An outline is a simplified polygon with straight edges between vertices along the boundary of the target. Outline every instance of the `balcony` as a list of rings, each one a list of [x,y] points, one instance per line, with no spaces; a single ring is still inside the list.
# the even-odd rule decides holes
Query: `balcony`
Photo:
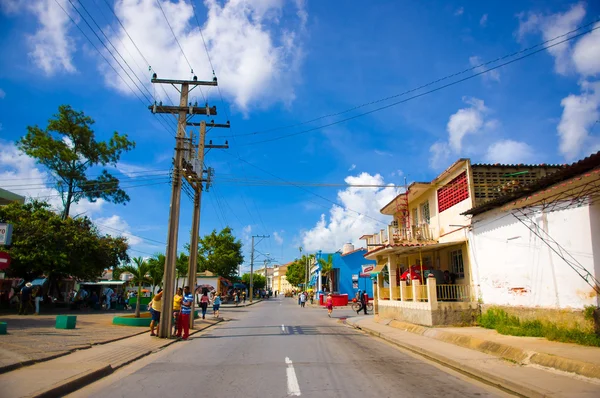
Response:
[[[379,232],[372,235],[366,236],[367,244],[370,247],[381,245],[394,244],[406,242],[417,242],[434,240],[433,230],[429,224],[423,223],[425,224],[410,226],[412,227],[399,226],[395,224],[388,225],[386,229],[381,229]]]

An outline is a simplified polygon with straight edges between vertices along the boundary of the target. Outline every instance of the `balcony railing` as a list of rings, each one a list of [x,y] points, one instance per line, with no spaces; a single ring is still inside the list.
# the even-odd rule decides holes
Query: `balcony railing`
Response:
[[[455,301],[468,302],[472,301],[471,289],[471,285],[437,285],[436,290],[438,301]]]
[[[416,225],[411,227],[397,226],[396,224],[392,224],[367,238],[367,244],[372,247],[374,246],[383,245],[401,242],[414,241],[421,241],[434,240],[434,234],[432,229],[429,224]]]
[[[379,298],[382,299],[389,299],[390,297],[390,295],[389,288],[380,288],[379,292],[380,296]]]
[[[403,297],[405,301],[412,301],[413,299],[413,291],[412,286],[404,286]],[[400,297],[397,298],[400,299]]]

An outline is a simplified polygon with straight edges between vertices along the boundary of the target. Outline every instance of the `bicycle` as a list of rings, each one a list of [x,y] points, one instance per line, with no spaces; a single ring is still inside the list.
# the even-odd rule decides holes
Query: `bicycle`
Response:
[[[360,307],[361,309],[361,303],[359,302],[353,302],[352,307],[351,307],[355,312],[359,310]],[[372,312],[373,310],[373,305],[370,301],[368,304],[367,302],[367,312]]]

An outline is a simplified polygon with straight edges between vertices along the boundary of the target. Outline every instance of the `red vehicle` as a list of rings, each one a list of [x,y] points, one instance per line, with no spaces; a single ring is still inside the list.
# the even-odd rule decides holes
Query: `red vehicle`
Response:
[[[424,284],[424,279],[431,271],[430,267],[418,265],[413,265],[401,275],[400,279],[408,282],[409,284],[411,280],[420,280],[420,284]],[[421,275],[421,271],[422,271],[424,275]]]

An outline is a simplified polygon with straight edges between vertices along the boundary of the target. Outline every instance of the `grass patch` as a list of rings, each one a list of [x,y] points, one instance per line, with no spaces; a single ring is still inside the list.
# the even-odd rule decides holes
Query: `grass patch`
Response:
[[[537,320],[530,320],[521,321],[518,317],[510,315],[501,309],[492,308],[478,317],[478,324],[485,328],[494,329],[500,333],[506,335],[532,337],[543,337],[549,340],[570,343],[574,343],[589,346],[596,346],[600,347],[600,336],[574,328],[570,328],[560,327],[550,322],[544,322]]]

